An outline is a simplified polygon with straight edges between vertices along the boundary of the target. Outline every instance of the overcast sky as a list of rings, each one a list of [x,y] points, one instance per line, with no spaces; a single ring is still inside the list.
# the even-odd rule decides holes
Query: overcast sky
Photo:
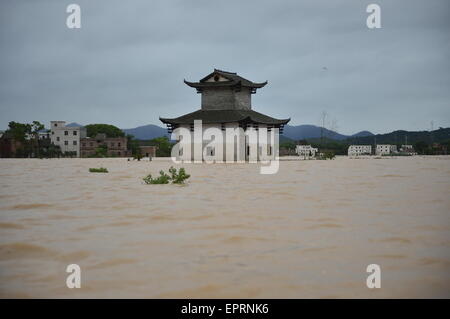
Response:
[[[183,79],[197,81],[217,68],[235,72],[250,80],[258,82],[268,80],[268,85],[253,95],[253,109],[277,118],[291,118],[290,125],[307,124],[319,125],[322,111],[328,112],[327,125],[336,127],[341,134],[351,134],[362,130],[383,133],[397,129],[428,130],[434,120],[434,128],[450,126],[450,0],[391,0],[267,1],[217,0],[67,1],[8,0],[0,2],[0,129],[6,129],[9,121],[29,122],[36,119],[48,125],[49,120],[62,120],[84,124],[95,123],[110,123],[124,129],[147,124],[162,125],[158,117],[176,117],[200,108],[200,95],[183,83]],[[81,6],[81,29],[68,29],[66,25],[66,6],[74,2]],[[374,2],[381,6],[381,29],[368,29],[366,25],[366,6]]]

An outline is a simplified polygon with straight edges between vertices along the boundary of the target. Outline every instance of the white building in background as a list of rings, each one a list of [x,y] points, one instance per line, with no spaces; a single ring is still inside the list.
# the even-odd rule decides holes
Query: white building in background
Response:
[[[399,152],[404,154],[411,155],[417,155],[417,153],[414,149],[413,145],[401,145]]]
[[[311,147],[311,145],[296,145],[296,152],[299,156],[303,156],[305,158],[315,157],[315,156],[319,149]]]
[[[412,150],[412,151],[414,150],[413,145],[401,145],[400,151],[407,151]]]
[[[348,156],[371,155],[372,153],[372,146],[370,145],[350,145],[348,149]]]
[[[58,145],[63,153],[68,152],[76,152],[76,156],[80,158],[80,139],[86,137],[86,128],[78,126],[66,126],[64,121],[50,121],[50,137],[51,141],[54,145]]]
[[[387,155],[397,153],[397,147],[396,145],[384,144],[377,144],[376,147],[376,155]]]
[[[51,138],[50,137],[51,133],[50,130],[46,129],[45,129],[38,131],[38,137],[40,140],[45,139]]]

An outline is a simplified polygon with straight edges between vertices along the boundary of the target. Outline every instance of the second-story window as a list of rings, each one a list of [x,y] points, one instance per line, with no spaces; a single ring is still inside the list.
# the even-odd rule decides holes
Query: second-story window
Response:
[[[68,141],[64,141],[64,144],[67,145],[68,145]]]
[[[73,141],[73,145],[77,145],[77,141]]]
[[[73,135],[76,136],[77,135],[77,131],[73,131]]]
[[[58,137],[55,139],[59,142],[60,141],[60,137]]]
[[[64,131],[64,134],[67,135],[68,135],[68,131]]]
[[[120,141],[119,143],[118,141],[118,147],[122,146],[121,145]]]

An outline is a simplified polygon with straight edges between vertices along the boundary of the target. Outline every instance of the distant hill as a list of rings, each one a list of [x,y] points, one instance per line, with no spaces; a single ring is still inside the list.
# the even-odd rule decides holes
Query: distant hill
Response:
[[[156,125],[150,124],[148,125],[140,126],[135,128],[125,129],[121,129],[126,133],[124,134],[129,134],[134,136],[137,139],[143,140],[147,140],[152,139],[157,137],[166,136],[170,138],[170,134],[168,134],[167,129]]]
[[[297,140],[315,138],[321,138],[321,128],[313,125],[306,125],[292,126],[288,125],[284,127],[283,133],[280,137],[280,141]],[[156,125],[151,124],[147,125],[141,126],[135,128],[125,129],[121,129],[127,134],[133,135],[136,139],[147,140],[162,136],[166,136],[170,138],[170,134],[168,134],[166,129]],[[373,134],[368,131],[362,131],[350,136],[341,134],[325,128],[322,135],[326,138],[338,140],[344,140],[353,136],[372,136]]]
[[[384,134],[380,134],[369,136],[353,136],[345,140],[347,142],[351,144],[405,144],[406,142],[409,144],[414,144],[420,141],[428,143],[441,143],[445,142],[450,141],[450,128],[439,128],[438,130],[430,131],[410,131],[400,130],[394,131],[390,133]]]
[[[361,131],[357,133],[352,135],[351,137],[360,137],[373,136],[374,134],[368,131]]]
[[[372,136],[373,134],[368,131],[362,131],[350,136],[341,134],[328,129],[313,125],[300,125],[296,126],[286,125],[283,131],[283,135],[293,140],[309,139],[314,138],[319,138],[323,135],[324,138],[332,139],[337,140],[343,140],[355,136]]]
[[[280,135],[279,138],[279,143],[291,142],[295,142],[294,140],[287,137],[283,135]]]
[[[68,124],[67,123],[66,127],[81,127],[84,126],[75,122],[73,122]]]

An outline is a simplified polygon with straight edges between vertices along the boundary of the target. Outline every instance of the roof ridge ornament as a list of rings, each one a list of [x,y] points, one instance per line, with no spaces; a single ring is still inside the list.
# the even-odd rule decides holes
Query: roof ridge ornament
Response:
[[[217,72],[224,73],[237,75],[237,72],[231,72],[218,69],[214,68],[214,72]]]
[[[198,93],[201,93],[204,88],[230,87],[239,86],[249,88],[252,94],[256,93],[256,89],[262,88],[268,83],[267,81],[259,83],[250,81],[235,73],[224,71],[218,69],[214,69],[214,71],[198,81],[199,82],[192,82],[185,80],[184,81],[185,84],[191,87],[196,88]],[[214,79],[215,74],[221,76],[227,79],[227,81],[223,81],[219,79]],[[207,81],[213,77],[214,81]]]

